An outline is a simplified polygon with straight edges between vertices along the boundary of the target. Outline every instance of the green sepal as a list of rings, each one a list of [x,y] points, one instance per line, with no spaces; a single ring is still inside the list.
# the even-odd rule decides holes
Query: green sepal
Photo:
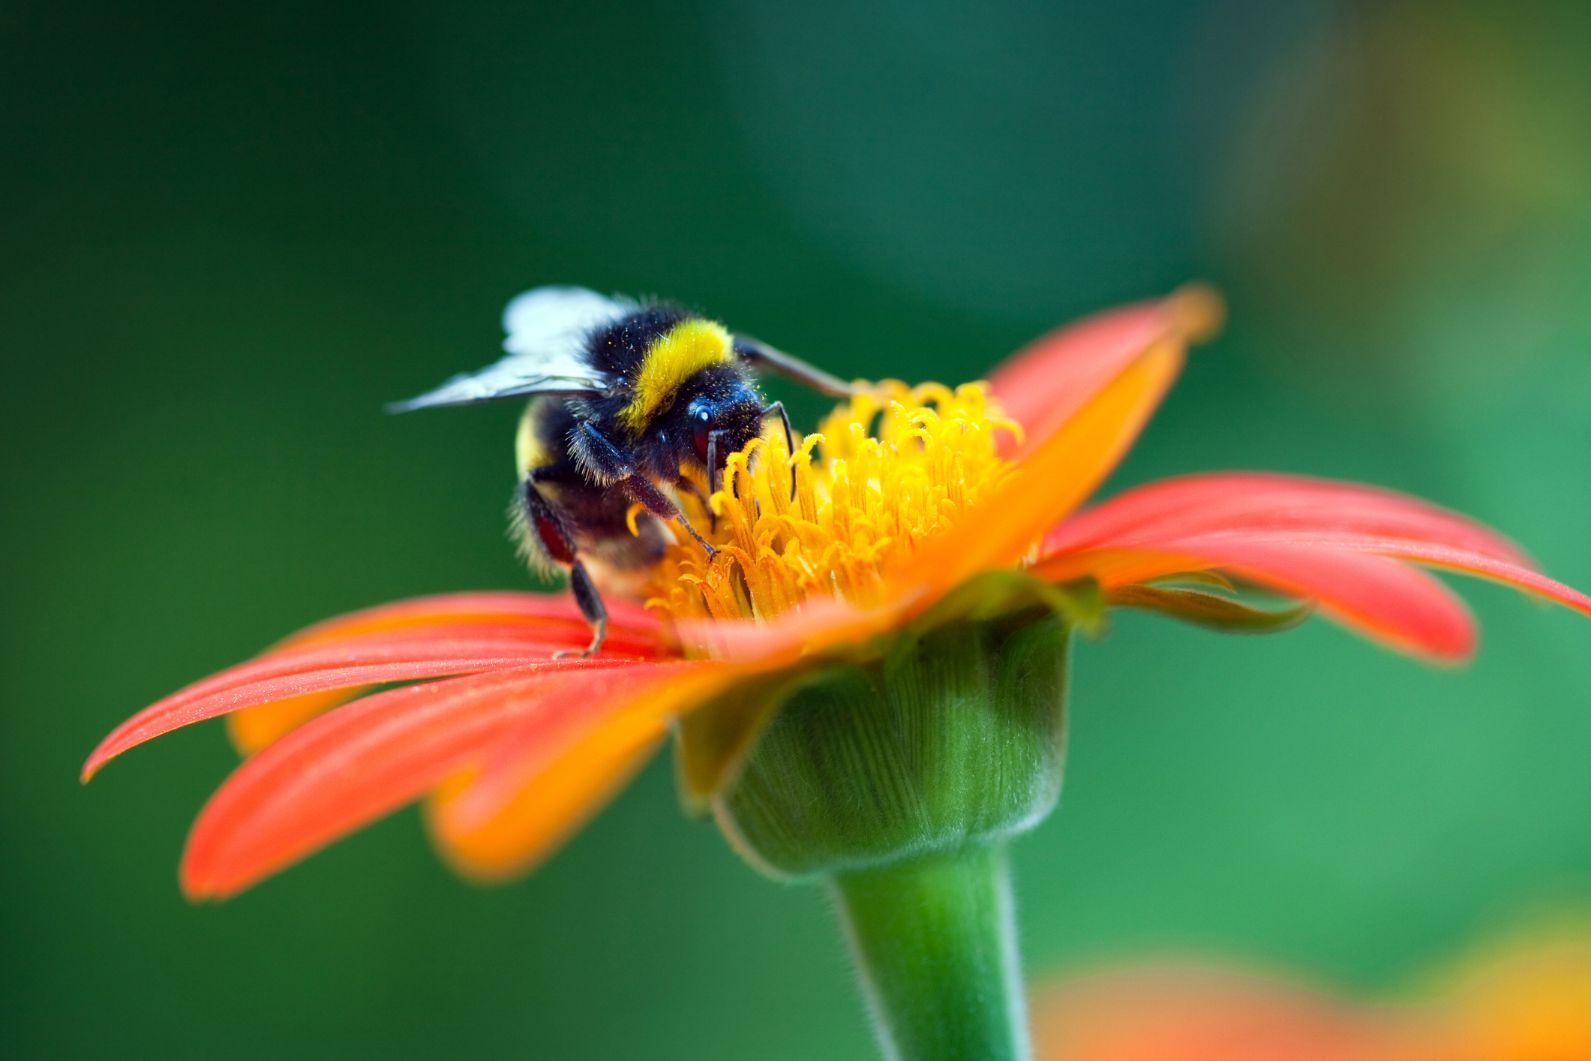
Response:
[[[1111,590],[1106,597],[1110,605],[1154,611],[1196,625],[1228,633],[1264,634],[1283,631],[1298,625],[1312,614],[1313,608],[1308,602],[1280,608],[1262,608],[1228,596],[1196,590],[1162,586],[1130,585]]]
[[[1237,588],[1233,581],[1218,571],[1210,570],[1194,570],[1175,574],[1154,580],[1155,585],[1175,586],[1179,584],[1189,583],[1197,585],[1212,586],[1230,594],[1237,592]]]
[[[1045,609],[1065,619],[1070,626],[1091,635],[1105,623],[1108,603],[1099,585],[1090,577],[1059,584],[1043,580],[1016,569],[998,569],[981,573],[963,582],[926,610],[912,625],[913,630],[921,631],[958,621],[988,621],[1018,613]]]
[[[779,707],[797,686],[816,677],[812,672],[793,676],[785,674],[739,684],[725,695],[703,704],[675,722],[674,763],[681,805],[690,816],[702,816],[710,812],[712,796],[729,781]]]
[[[702,705],[678,720],[675,727],[674,763],[681,804],[686,813],[697,817],[711,810],[711,798],[736,776],[745,757],[782,703],[804,684],[822,681],[835,664],[816,660],[805,671],[794,674],[787,672],[737,685],[726,695]],[[1068,625],[1091,635],[1102,629],[1106,618],[1106,599],[1097,584],[1088,578],[1058,586],[1011,569],[981,573],[961,584],[919,616],[900,637],[920,637],[929,630],[952,623],[993,621],[1004,617],[1047,610],[1064,618]],[[844,654],[848,664],[864,654],[870,646],[849,646]],[[880,640],[880,654],[896,639]]]
[[[870,664],[837,666],[814,673],[777,709],[740,767],[712,801],[715,815],[732,844],[753,865],[771,876],[790,879],[825,876],[997,840],[1026,831],[1047,815],[1058,799],[1064,750],[1066,661],[1071,623],[1045,606],[982,621],[967,619],[901,633],[884,658]]]

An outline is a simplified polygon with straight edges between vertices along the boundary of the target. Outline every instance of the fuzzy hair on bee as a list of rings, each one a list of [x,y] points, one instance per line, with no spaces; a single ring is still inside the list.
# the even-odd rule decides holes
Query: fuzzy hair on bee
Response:
[[[519,483],[510,512],[511,533],[528,563],[541,570],[566,569],[575,598],[594,631],[588,654],[600,646],[607,616],[599,583],[610,591],[631,592],[675,537],[671,524],[697,540],[711,554],[712,547],[681,512],[671,492],[696,486],[686,475],[699,472],[711,491],[729,457],[759,435],[768,416],[779,415],[788,438],[790,429],[781,403],[766,404],[751,368],[773,371],[830,395],[849,396],[853,387],[835,377],[749,337],[732,334],[722,324],[666,302],[644,303],[573,287],[541,287],[515,298],[504,312],[506,357],[482,370],[454,377],[435,390],[390,407],[396,411],[529,397],[515,443]]]

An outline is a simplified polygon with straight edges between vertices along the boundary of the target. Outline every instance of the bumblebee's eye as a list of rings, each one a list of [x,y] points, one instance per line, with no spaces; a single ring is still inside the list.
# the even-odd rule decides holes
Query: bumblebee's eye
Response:
[[[699,459],[704,466],[708,463],[710,439],[714,426],[714,418],[710,404],[697,400],[688,407],[687,414],[691,428],[693,447]]]

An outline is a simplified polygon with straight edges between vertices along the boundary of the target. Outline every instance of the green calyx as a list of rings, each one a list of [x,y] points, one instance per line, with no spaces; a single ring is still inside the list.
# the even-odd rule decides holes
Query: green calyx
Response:
[[[1107,597],[1109,605],[1153,611],[1195,625],[1225,633],[1258,634],[1281,632],[1295,627],[1313,613],[1313,605],[1306,603],[1263,608],[1240,599],[1231,584],[1221,580],[1215,585],[1224,592],[1212,592],[1169,585],[1131,585],[1112,590]]]
[[[988,618],[967,614],[899,635],[879,659],[816,670],[778,705],[747,708],[771,714],[733,776],[711,800],[715,816],[737,850],[762,871],[787,880],[827,876],[992,842],[1026,831],[1043,819],[1057,803],[1062,771],[1067,647],[1071,625],[1067,617],[1029,602],[1029,607]]]

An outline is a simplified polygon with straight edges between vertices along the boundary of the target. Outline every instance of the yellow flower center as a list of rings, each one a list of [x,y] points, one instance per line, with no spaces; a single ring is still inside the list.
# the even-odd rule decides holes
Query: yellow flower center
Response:
[[[997,434],[1020,430],[1001,414],[983,384],[910,386],[886,380],[838,407],[821,423],[819,432],[796,439],[795,454],[788,453],[782,429],[776,426],[728,460],[721,487],[706,505],[686,491],[681,503],[693,525],[715,546],[714,556],[683,534],[655,570],[647,603],[676,619],[769,619],[815,596],[840,597],[864,607],[881,601],[891,575],[914,555],[920,542],[960,522],[1012,468],[998,453]]]

